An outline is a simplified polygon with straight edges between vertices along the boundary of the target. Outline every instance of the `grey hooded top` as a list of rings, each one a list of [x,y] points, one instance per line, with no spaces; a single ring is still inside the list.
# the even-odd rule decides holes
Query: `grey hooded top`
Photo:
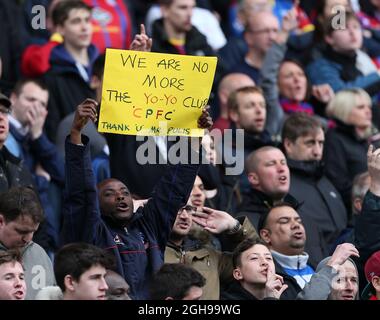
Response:
[[[47,286],[51,286],[55,284],[55,279],[53,267],[52,263],[48,256],[42,247],[32,241],[31,241],[21,250],[22,258],[22,262],[25,272],[25,279],[27,288],[25,300],[34,300],[37,293],[41,289]],[[6,251],[9,250],[0,243],[0,251]]]
[[[330,300],[331,286],[332,280],[337,274],[336,270],[326,264],[332,256],[329,256],[322,260],[318,265],[315,272],[311,278],[309,283],[307,283],[302,291],[297,295],[296,300]],[[358,273],[357,267],[354,261],[350,258],[347,259],[355,266],[356,271],[357,275]],[[359,299],[359,289],[355,297],[355,301]]]

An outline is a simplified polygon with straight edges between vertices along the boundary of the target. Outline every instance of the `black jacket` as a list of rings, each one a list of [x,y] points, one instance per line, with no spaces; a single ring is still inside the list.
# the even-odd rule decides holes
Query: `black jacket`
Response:
[[[359,251],[360,257],[358,260],[354,259],[359,271],[360,282],[360,289],[364,289],[364,286],[367,282],[364,276],[364,267],[365,263],[372,254],[380,250],[380,198],[368,190],[363,201],[361,214],[356,217],[356,221],[354,229],[355,239],[354,243]]]
[[[343,202],[339,193],[329,179],[323,173],[323,168],[320,161],[298,161],[287,158],[287,162],[290,169],[291,176],[289,193],[296,198],[299,202],[303,203],[299,210],[300,217],[308,216],[316,223],[322,232],[325,241],[330,248],[341,233],[347,226],[347,213]]]
[[[27,168],[22,160],[12,155],[4,145],[0,151],[0,192],[4,192],[13,187],[26,186],[34,187],[33,179],[31,173]]]
[[[34,182],[32,175],[22,159],[16,157],[11,154],[4,145],[0,151],[0,192],[5,192],[9,189],[13,187],[17,187],[24,186],[31,187],[37,191],[37,187]],[[37,231],[34,235],[33,240],[40,245],[45,249],[51,249],[51,240],[48,234],[48,228],[46,220],[44,220]]]
[[[217,189],[217,194],[212,198],[206,198],[205,206],[213,208],[219,210],[225,211],[233,215],[236,213],[236,209],[241,200],[240,183],[239,176],[229,175],[225,175],[225,168],[221,165],[217,165],[215,168],[211,165],[202,165],[200,170],[198,174],[201,178],[206,190],[208,190],[205,183],[210,179],[206,175],[205,170],[214,171],[218,172],[218,177],[213,180],[217,183],[216,187]]]
[[[56,140],[57,129],[60,122],[66,116],[75,111],[76,107],[87,98],[95,98],[95,92],[90,88],[89,83],[83,79],[78,70],[73,59],[61,44],[53,49],[49,60],[51,65],[51,68],[44,77],[48,87],[50,95],[48,105],[48,113],[45,124],[46,133],[51,142],[55,142]],[[88,50],[90,65],[86,70],[88,74],[91,74],[91,67],[97,56],[97,49],[91,45]]]
[[[298,284],[295,278],[285,273],[285,272],[279,263],[274,259],[275,269],[276,274],[277,274],[283,277],[284,283],[288,285],[288,287],[282,294],[280,298],[280,300],[295,300],[298,294],[302,289],[301,288]]]
[[[328,131],[326,135],[326,139],[324,149],[324,155],[325,171],[326,175],[340,193],[345,204],[348,212],[351,212],[351,192],[353,180],[356,175],[365,172],[367,169],[367,158],[368,142],[365,140],[360,138],[355,134],[354,127],[346,125],[339,121],[337,121],[337,127]]]
[[[270,209],[273,205],[273,200],[269,197],[260,191],[253,189],[248,193],[243,194],[243,198],[242,202],[238,207],[237,212],[239,213],[235,216],[243,216],[243,215],[247,216],[257,230],[259,221],[261,215],[268,213]]]
[[[365,262],[372,254],[380,249],[380,198],[374,194],[372,192],[368,191],[364,198],[363,203],[361,214],[356,217],[355,232],[355,243],[360,253],[360,258]]]
[[[216,54],[208,43],[206,38],[203,34],[199,32],[197,28],[193,26],[191,30],[186,33],[185,44],[185,49],[186,55],[201,56],[216,56]],[[152,38],[154,39],[151,52],[156,52],[174,54],[180,54],[176,47],[173,46],[169,41],[168,36],[165,30],[163,20],[162,18],[157,20],[153,23],[152,30]],[[222,59],[219,59],[218,61],[213,87],[214,91],[223,75],[226,71],[227,67]]]
[[[2,76],[0,82],[0,90],[9,95],[11,91],[21,72],[19,69],[21,57],[21,42],[19,29],[21,24],[23,23],[20,10],[15,1],[4,0],[0,0],[0,28],[1,32],[0,43],[0,55],[2,62]]]
[[[213,50],[208,44],[205,36],[201,33],[193,26],[191,30],[186,33],[185,46],[186,55],[207,56],[216,56]],[[164,28],[163,19],[158,19],[153,23],[152,30],[152,38],[154,39],[152,47],[152,52],[168,53],[173,54],[179,54],[178,50],[169,42],[168,36]]]
[[[239,207],[237,216],[247,216],[256,229],[258,229],[258,223],[261,215],[268,213],[273,204],[273,200],[263,193],[252,188],[251,191],[243,196],[243,202]],[[309,263],[314,269],[320,261],[328,255],[328,250],[323,238],[321,231],[315,223],[307,216],[302,216],[302,221],[305,228],[307,241],[306,239],[305,251],[309,254]],[[294,197],[287,193],[283,201],[296,205],[298,205],[298,201]]]
[[[220,298],[222,300],[259,300],[253,295],[242,287],[241,284],[237,281],[233,281],[226,289],[222,290]]]

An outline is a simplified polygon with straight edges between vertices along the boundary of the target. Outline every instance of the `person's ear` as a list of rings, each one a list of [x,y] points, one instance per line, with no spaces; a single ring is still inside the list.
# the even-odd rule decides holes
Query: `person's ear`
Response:
[[[236,123],[239,122],[239,115],[237,111],[235,110],[231,110],[227,113],[229,114],[229,118],[230,118],[232,122]]]
[[[11,101],[12,105],[12,107],[17,99],[17,95],[13,92],[12,92],[9,98],[10,102]]]
[[[260,232],[260,236],[263,241],[268,245],[270,245],[270,231],[267,229],[261,229]]]
[[[358,214],[360,214],[362,209],[362,199],[358,197],[356,197],[353,202],[353,205]]]
[[[253,38],[251,35],[251,31],[247,30],[245,30],[243,34],[244,39],[248,46],[249,47],[253,47],[255,44],[255,39],[251,39]]]
[[[233,271],[233,275],[234,279],[238,280],[239,281],[243,279],[243,276],[241,271],[240,268],[235,268]]]
[[[248,22],[248,15],[247,10],[245,10],[242,8],[238,10],[237,14],[237,18],[241,25],[245,27],[247,26]]]
[[[294,142],[291,142],[288,138],[284,138],[283,145],[285,149],[286,154],[289,154],[290,149],[291,150],[293,143]]]
[[[90,88],[94,90],[95,90],[100,87],[102,83],[101,84],[101,80],[97,77],[98,76],[92,75],[90,81]]]
[[[225,107],[226,109],[227,107],[227,103],[228,99],[229,96],[227,90],[225,89],[223,89],[218,92],[218,96],[220,104],[221,105]],[[228,113],[229,113],[228,109],[227,108]]]
[[[59,24],[55,26],[55,31],[58,33],[63,37],[65,36],[65,33],[63,25],[61,25]]]
[[[4,218],[3,214],[0,214],[0,227],[3,227],[6,223],[5,216]]]
[[[64,278],[64,283],[65,289],[72,292],[75,291],[74,282],[74,280],[72,276],[70,275],[66,275]]]
[[[166,19],[168,17],[169,11],[169,6],[167,5],[161,5],[160,8],[162,16],[162,18]]]
[[[254,187],[257,187],[260,183],[259,177],[256,172],[251,172],[249,173],[248,174],[248,180],[250,184]]]
[[[325,35],[324,39],[326,43],[330,45],[331,46],[333,45],[334,41],[331,35]]]
[[[375,276],[373,277],[371,282],[373,287],[375,288],[376,292],[376,293],[380,293],[380,278],[379,276]]]

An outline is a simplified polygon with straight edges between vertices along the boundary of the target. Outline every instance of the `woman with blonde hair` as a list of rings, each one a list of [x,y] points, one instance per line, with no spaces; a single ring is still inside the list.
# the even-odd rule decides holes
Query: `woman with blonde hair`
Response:
[[[353,180],[355,176],[367,170],[367,158],[366,156],[369,144],[376,135],[377,130],[372,123],[372,102],[370,96],[363,89],[356,88],[339,91],[326,107],[326,114],[335,120],[336,127],[327,131],[324,152],[324,158],[326,174],[333,183],[341,195],[348,211],[351,212],[350,198]]]

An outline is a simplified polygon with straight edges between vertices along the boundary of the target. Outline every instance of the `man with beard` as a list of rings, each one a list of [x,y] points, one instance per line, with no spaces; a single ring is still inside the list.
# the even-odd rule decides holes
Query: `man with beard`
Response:
[[[111,251],[115,255],[117,272],[125,278],[131,289],[131,299],[144,299],[148,297],[148,288],[151,277],[162,265],[165,247],[171,230],[179,209],[186,204],[200,164],[187,164],[169,165],[157,185],[151,199],[144,206],[139,208],[134,212],[132,197],[126,185],[115,179],[109,179],[102,181],[96,189],[91,163],[88,138],[80,133],[90,118],[94,123],[97,118],[97,102],[91,99],[87,99],[78,106],[73,122],[70,135],[66,141],[66,186],[63,213],[64,219],[62,232],[65,243],[76,242],[86,242]],[[197,122],[200,128],[211,128],[212,122],[206,109]],[[194,153],[199,151],[193,148]]]
[[[272,207],[272,209],[266,214],[261,215],[258,227],[258,231],[260,236],[269,248],[273,257],[277,274],[283,277],[284,283],[289,286],[280,299],[295,299],[298,294],[310,280],[314,272],[313,268],[308,264],[309,255],[305,251],[306,235],[304,226],[299,215],[291,203],[281,202]]]
[[[347,215],[345,207],[339,193],[329,179],[324,175],[322,162],[322,158],[325,136],[321,124],[313,117],[304,113],[297,113],[292,115],[285,121],[282,132],[283,144],[286,155],[291,177],[289,193],[303,204],[299,211],[300,217],[308,216],[316,223],[322,232],[324,240],[329,248],[331,253],[334,249],[334,245],[342,232],[347,226]]]

